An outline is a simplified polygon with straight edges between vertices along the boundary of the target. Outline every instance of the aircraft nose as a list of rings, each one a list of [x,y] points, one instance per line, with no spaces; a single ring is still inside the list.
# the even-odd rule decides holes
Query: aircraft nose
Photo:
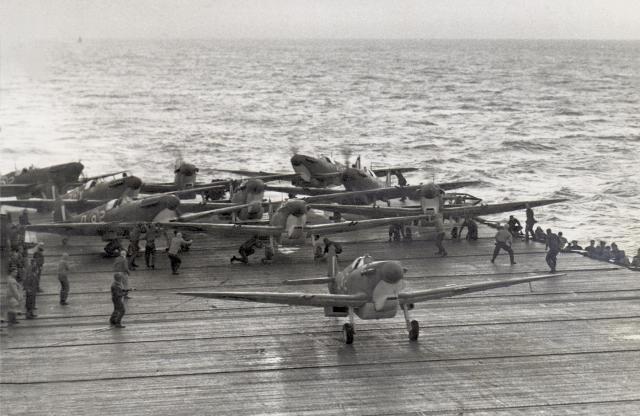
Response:
[[[393,261],[383,263],[378,269],[378,272],[382,280],[390,284],[394,284],[400,281],[403,277],[404,271],[401,265],[397,262]]]
[[[125,185],[127,188],[134,189],[140,189],[142,183],[141,179],[135,176],[129,176],[125,178],[124,179]]]
[[[293,167],[294,166],[300,166],[303,162],[305,158],[303,155],[301,155],[295,154],[295,155],[291,157],[290,161]]]
[[[420,191],[421,196],[428,199],[436,198],[440,193],[440,189],[437,185],[433,184],[428,184],[424,186],[423,186]]]
[[[177,196],[173,195],[165,195],[163,198],[166,207],[171,210],[176,210],[180,204],[180,200]]]
[[[249,179],[246,184],[246,189],[248,193],[257,194],[259,194],[264,193],[265,189],[265,185],[263,181],[258,179]]]
[[[193,176],[197,171],[198,173],[198,168],[195,167],[195,165],[186,163],[180,167],[180,171],[183,175],[188,176]]]

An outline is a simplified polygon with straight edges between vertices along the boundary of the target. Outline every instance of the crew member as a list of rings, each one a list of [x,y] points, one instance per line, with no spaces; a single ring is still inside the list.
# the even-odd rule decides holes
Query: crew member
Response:
[[[637,255],[633,257],[631,264],[632,267],[640,267],[640,247],[637,252]]]
[[[436,230],[436,235],[435,244],[438,250],[435,254],[444,257],[448,254],[443,245],[443,241],[445,236],[445,233],[443,219],[441,214],[436,214],[434,218]]]
[[[19,224],[23,226],[30,225],[29,219],[28,216],[28,210],[26,209],[24,209],[19,217]]]
[[[567,239],[564,237],[562,232],[558,232],[558,235],[557,233],[560,243],[560,250],[563,251],[566,247],[568,244],[568,239]]]
[[[183,246],[183,245],[188,246],[193,242],[190,240],[186,240],[182,238],[182,233],[178,232],[171,240],[167,253],[170,260],[172,270],[172,274],[177,275],[179,274],[178,270],[181,264],[181,259],[179,256],[179,254]]]
[[[17,319],[17,315],[20,311],[20,306],[23,298],[22,289],[21,285],[16,281],[17,273],[17,269],[12,269],[9,274],[7,281],[7,303],[8,307],[7,316],[8,324],[13,325],[18,323]]]
[[[33,259],[36,261],[37,267],[37,292],[42,292],[40,285],[41,276],[44,264],[44,253],[43,255],[44,248],[44,244],[39,242],[37,248],[33,255]]]
[[[527,202],[526,206],[526,210],[525,233],[525,238],[527,242],[529,239],[529,234],[531,234],[531,239],[535,240],[537,239],[535,236],[533,228],[534,224],[537,222],[534,217],[534,213],[529,204]]]
[[[546,235],[542,228],[543,227],[538,226],[535,230],[535,240],[539,242],[546,242]]]
[[[314,235],[313,239],[314,253],[314,261],[319,261],[324,258],[324,252],[322,244],[320,241],[320,236],[318,235]]]
[[[329,239],[330,238],[326,237],[322,239],[324,243],[324,248],[323,253],[326,258],[329,253],[330,247],[333,247],[336,255],[342,253],[342,245]]]
[[[572,240],[571,243],[571,245],[567,247],[567,250],[572,251],[576,251],[583,250],[583,248],[579,245],[577,240]]]
[[[134,270],[138,267],[135,260],[139,252],[139,242],[141,231],[140,229],[141,225],[137,224],[129,231],[129,239],[130,243],[127,249],[128,265],[130,270]]]
[[[127,259],[127,254],[125,251],[121,251],[119,255],[114,262],[113,267],[113,271],[116,273],[120,273],[123,275],[122,279],[123,289],[129,289],[129,283],[128,279],[130,274],[129,267],[129,263]],[[124,298],[129,298],[127,293]]]
[[[512,215],[510,215],[508,222],[508,229],[512,236],[517,238],[522,228],[520,221]]]
[[[550,268],[551,273],[556,273],[557,257],[560,250],[560,240],[557,234],[553,234],[551,229],[546,229],[546,243],[545,250],[549,249],[546,257],[546,261]]]
[[[25,291],[26,297],[25,307],[26,309],[26,319],[32,319],[38,316],[33,313],[36,307],[36,296],[38,288],[38,267],[35,259],[31,259],[30,266],[25,278],[23,286]]]
[[[458,235],[458,239],[460,239],[464,228],[465,227],[469,228],[466,236],[466,240],[478,240],[478,228],[477,224],[470,216],[466,216],[464,221],[461,226]]]
[[[616,264],[624,266],[628,266],[629,262],[626,256],[626,254],[624,250],[620,250],[615,242],[611,244],[611,254],[612,258]]]
[[[246,241],[240,246],[238,251],[241,257],[239,258],[234,255],[230,260],[230,263],[237,261],[247,264],[249,263],[249,256],[255,253],[255,248],[263,248],[262,242],[258,238],[258,236],[254,236]]]
[[[495,236],[495,241],[496,241],[491,262],[493,264],[501,249],[505,250],[509,254],[510,260],[510,264],[513,265],[517,263],[514,260],[514,253],[511,247],[512,243],[512,237],[511,233],[507,230],[507,226],[502,226],[498,231]]]
[[[70,289],[69,281],[68,276],[70,270],[69,263],[69,253],[63,253],[58,265],[58,279],[60,282],[61,287],[60,292],[60,305],[68,305],[67,300]]]
[[[147,231],[145,237],[145,262],[147,269],[155,269],[155,253],[156,251],[155,240],[158,234],[158,230],[157,225],[151,225]]]
[[[596,248],[595,245],[595,240],[590,240],[590,245],[585,248],[586,253],[587,251],[587,256],[592,257],[594,257]]]
[[[114,306],[114,310],[110,318],[110,325],[116,328],[126,328],[121,323],[122,318],[125,313],[124,299],[128,291],[124,288],[123,283],[123,273],[114,273],[114,280],[111,285],[111,290],[112,302]]]

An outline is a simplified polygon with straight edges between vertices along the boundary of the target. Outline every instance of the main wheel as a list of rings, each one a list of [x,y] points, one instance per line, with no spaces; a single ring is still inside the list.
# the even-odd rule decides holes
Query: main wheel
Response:
[[[411,341],[415,341],[418,339],[419,335],[419,325],[418,321],[414,320],[413,319],[410,323],[411,328],[409,332],[409,340]]]
[[[354,334],[354,330],[352,325],[346,322],[343,326],[343,339],[346,345],[347,344],[352,344],[353,342]]]

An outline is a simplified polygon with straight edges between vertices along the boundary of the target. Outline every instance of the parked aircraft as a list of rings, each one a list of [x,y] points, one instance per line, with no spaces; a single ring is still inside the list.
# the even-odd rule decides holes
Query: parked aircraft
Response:
[[[53,197],[51,189],[53,185],[58,190],[64,190],[71,184],[78,184],[80,176],[84,167],[82,163],[77,162],[73,162],[41,168],[32,167],[9,173],[0,177],[0,196],[5,197],[9,197],[14,196],[21,199],[33,197],[42,197],[49,198]]]
[[[184,222],[232,211],[243,208],[235,204],[229,207],[188,214],[181,214],[178,210],[180,200],[176,194],[193,191],[189,189],[165,194],[155,195],[140,199],[119,198],[111,200],[106,203],[76,215],[67,215],[64,202],[59,200],[54,215],[54,223],[31,225],[26,227],[27,231],[51,233],[66,236],[97,236],[110,243],[104,248],[108,255],[113,242],[128,236],[129,232],[132,228],[141,224],[158,223],[165,226],[169,226],[175,222]],[[213,187],[212,186],[193,188],[194,191],[202,191]]]
[[[410,313],[415,303],[461,295],[470,293],[563,276],[564,274],[537,275],[528,277],[463,285],[454,285],[412,292],[404,292],[405,284],[403,278],[406,271],[398,261],[374,261],[372,257],[366,255],[356,259],[340,273],[336,273],[337,269],[336,256],[331,257],[329,278],[303,279],[284,282],[288,284],[305,284],[328,283],[329,294],[321,293],[229,292],[222,291],[208,292],[181,292],[177,294],[187,296],[242,301],[320,307],[324,308],[325,316],[336,317],[348,317],[348,322],[343,325],[343,339],[348,345],[353,342],[355,332],[354,315],[364,320],[394,318],[400,308],[403,312],[410,341],[416,341],[419,336],[419,322],[410,318]]]
[[[330,186],[337,186],[344,185],[343,176],[343,172],[350,167],[346,164],[342,164],[327,156],[314,157],[300,154],[294,154],[291,158],[291,165],[298,176],[292,179],[292,184],[296,186],[305,187],[315,187],[322,188]],[[387,177],[390,175],[396,175],[400,185],[407,184],[402,173],[418,170],[416,168],[404,167],[388,167],[390,168],[367,169],[367,174],[371,173],[375,177]],[[220,170],[246,176],[256,176],[273,175],[273,173],[242,170]],[[360,161],[359,156],[351,168],[358,170],[361,168]],[[354,188],[350,190],[360,190],[366,188]]]

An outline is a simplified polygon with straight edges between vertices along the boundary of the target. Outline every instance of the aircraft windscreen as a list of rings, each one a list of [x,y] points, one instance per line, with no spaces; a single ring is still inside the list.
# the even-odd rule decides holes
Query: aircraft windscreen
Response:
[[[113,199],[108,202],[107,203],[105,207],[106,210],[109,210],[115,207],[118,201],[117,199]]]

